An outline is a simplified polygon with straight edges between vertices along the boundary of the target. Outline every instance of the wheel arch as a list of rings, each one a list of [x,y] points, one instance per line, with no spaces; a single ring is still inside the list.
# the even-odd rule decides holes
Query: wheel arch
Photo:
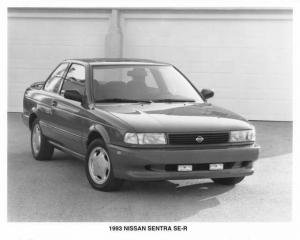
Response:
[[[88,136],[86,142],[86,147],[88,147],[91,142],[96,139],[102,139],[104,142],[106,144],[110,142],[110,140],[109,136],[107,132],[103,126],[96,124],[98,125],[92,125],[89,129],[89,131]]]

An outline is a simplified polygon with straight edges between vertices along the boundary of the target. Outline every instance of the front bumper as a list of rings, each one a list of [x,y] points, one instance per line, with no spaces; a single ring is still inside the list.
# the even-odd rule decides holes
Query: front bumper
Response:
[[[133,180],[150,181],[178,179],[220,178],[233,177],[240,177],[253,174],[252,162],[258,159],[260,146],[254,144],[250,146],[233,146],[225,148],[211,149],[146,149],[128,148],[112,145],[108,145],[108,149],[110,154],[115,176],[121,179]],[[222,163],[227,164],[231,163],[239,165],[239,167],[234,167],[222,170],[212,171],[204,169],[187,172],[170,171],[166,166],[187,165],[185,164],[200,165],[207,165],[211,163]],[[244,165],[245,162],[249,164]]]

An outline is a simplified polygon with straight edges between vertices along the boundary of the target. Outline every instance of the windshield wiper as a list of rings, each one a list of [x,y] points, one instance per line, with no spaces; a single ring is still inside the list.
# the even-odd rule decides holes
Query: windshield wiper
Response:
[[[97,100],[96,103],[116,102],[117,103],[151,103],[153,102],[149,100],[145,100],[131,99],[115,98],[109,98],[105,99]]]
[[[153,100],[153,102],[195,102],[195,100],[191,99],[156,99],[158,100]]]

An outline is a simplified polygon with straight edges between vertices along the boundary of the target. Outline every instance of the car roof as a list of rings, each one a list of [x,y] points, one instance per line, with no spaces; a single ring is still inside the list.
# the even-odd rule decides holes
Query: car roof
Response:
[[[96,65],[128,65],[154,65],[170,65],[172,64],[156,61],[147,59],[127,58],[81,58],[77,59],[67,59],[64,61],[71,62],[79,62],[87,64]]]

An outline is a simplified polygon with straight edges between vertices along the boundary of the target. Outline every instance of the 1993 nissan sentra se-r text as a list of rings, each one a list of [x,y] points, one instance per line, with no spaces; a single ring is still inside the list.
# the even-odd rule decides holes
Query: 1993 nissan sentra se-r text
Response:
[[[34,159],[45,160],[51,159],[54,149],[59,149],[85,160],[86,175],[92,187],[99,190],[108,191],[119,188],[123,180],[134,180],[153,181],[173,179],[186,179],[209,178],[218,184],[233,185],[239,183],[244,177],[253,173],[253,162],[258,158],[259,148],[255,142],[255,128],[239,115],[211,104],[206,100],[214,95],[213,91],[206,89],[199,92],[183,74],[170,64],[140,59],[74,59],[62,61],[44,82],[35,83],[25,90],[22,119],[31,131],[31,148]]]

